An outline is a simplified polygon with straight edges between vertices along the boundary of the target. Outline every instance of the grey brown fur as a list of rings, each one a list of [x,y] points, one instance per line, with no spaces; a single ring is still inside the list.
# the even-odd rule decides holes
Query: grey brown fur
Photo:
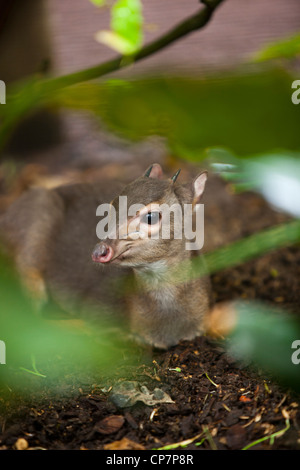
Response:
[[[85,314],[91,309],[99,316],[110,315],[112,310],[119,313],[121,320],[127,319],[132,332],[144,341],[157,347],[168,348],[183,339],[190,339],[204,331],[204,320],[211,307],[211,296],[209,280],[205,277],[191,281],[187,281],[190,257],[196,253],[184,249],[185,239],[178,240],[171,236],[171,240],[106,240],[100,243],[96,235],[96,209],[99,204],[110,201],[118,211],[118,197],[113,200],[113,195],[99,184],[78,184],[65,186],[50,190],[42,189],[32,189],[22,195],[0,219],[0,234],[5,247],[14,254],[16,265],[26,286],[39,303],[44,304],[50,297],[68,312]],[[154,165],[149,177],[143,176],[129,184],[119,194],[128,196],[128,206],[133,203],[149,204],[153,202],[180,203],[194,203],[199,199],[192,183],[184,185],[163,178],[159,165]],[[91,255],[101,243],[109,244],[116,254],[122,245],[130,248],[127,255],[105,266],[99,266],[92,262]],[[181,266],[182,261],[186,262],[184,270]],[[133,282],[124,287],[132,277]],[[115,187],[114,196],[118,193]],[[122,282],[116,285],[115,280]]]

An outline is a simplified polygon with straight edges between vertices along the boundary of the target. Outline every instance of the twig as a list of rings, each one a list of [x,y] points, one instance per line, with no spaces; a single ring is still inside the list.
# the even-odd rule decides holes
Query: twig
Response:
[[[127,56],[118,56],[111,60],[90,68],[69,74],[57,77],[40,79],[36,81],[31,81],[27,84],[20,84],[18,89],[18,84],[13,87],[18,96],[16,100],[13,94],[7,96],[7,114],[3,116],[3,120],[0,131],[0,147],[2,147],[10,136],[13,129],[22,116],[35,106],[39,105],[52,93],[59,89],[101,77],[144,59],[192,32],[202,28],[207,24],[215,10],[224,0],[202,0],[204,7],[198,12],[189,18],[186,19],[162,36],[146,45],[133,55]]]
[[[137,62],[161,50],[176,41],[192,32],[202,28],[207,24],[215,10],[224,0],[203,0],[204,8],[192,16],[184,20],[168,32],[157,39],[144,46],[140,51],[130,56],[119,56],[114,59],[88,69],[59,77],[41,81],[42,88],[54,90],[67,86],[73,85],[80,82],[94,79],[122,68]]]
[[[196,440],[203,436],[204,431],[192,438],[188,439],[178,442],[171,444],[166,445],[162,447],[157,448],[151,450],[173,450],[179,448],[177,447],[181,447],[183,448],[192,443]],[[197,444],[200,445],[200,443]],[[201,443],[202,445],[202,440]]]

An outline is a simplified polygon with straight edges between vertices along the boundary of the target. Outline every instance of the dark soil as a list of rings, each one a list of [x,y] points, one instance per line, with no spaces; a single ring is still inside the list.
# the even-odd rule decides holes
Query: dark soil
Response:
[[[228,356],[222,343],[213,341],[203,336],[189,342],[183,342],[166,352],[156,351],[142,351],[137,365],[132,366],[126,362],[126,354],[122,351],[124,359],[109,378],[79,365],[77,370],[69,370],[66,366],[66,372],[58,378],[46,379],[35,377],[24,378],[24,388],[21,392],[11,386],[9,392],[2,390],[1,407],[0,449],[30,448],[35,449],[152,449],[185,441],[188,449],[241,449],[258,440],[262,440],[253,449],[300,449],[300,399],[291,391],[284,388],[262,372],[250,365],[245,366],[238,364]],[[281,249],[240,266],[220,272],[211,277],[216,301],[239,298],[248,299],[260,299],[286,308],[292,312],[298,312],[300,297],[300,283],[299,279],[300,251],[299,246]],[[285,220],[285,216],[272,210],[258,196],[248,193],[232,196],[218,180],[207,192],[215,195],[208,213],[208,230],[214,230],[209,240],[211,245],[217,246]],[[159,388],[168,393],[174,402],[149,406],[141,402],[125,408],[118,407],[110,398],[111,386],[124,380],[133,380],[151,389]],[[286,428],[287,418],[291,427],[275,439],[262,439]],[[227,193],[225,198],[215,190],[219,187]]]

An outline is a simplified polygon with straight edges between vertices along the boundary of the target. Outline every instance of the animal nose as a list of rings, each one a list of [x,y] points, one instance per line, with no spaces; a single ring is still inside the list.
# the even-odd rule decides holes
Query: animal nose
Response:
[[[114,253],[112,247],[104,242],[99,242],[95,247],[92,254],[92,260],[97,263],[105,263],[109,262],[112,258]]]

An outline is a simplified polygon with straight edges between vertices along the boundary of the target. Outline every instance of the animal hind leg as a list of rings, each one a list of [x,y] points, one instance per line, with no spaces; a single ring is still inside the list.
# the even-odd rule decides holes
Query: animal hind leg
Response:
[[[44,276],[45,269],[51,255],[51,249],[55,234],[60,227],[63,219],[63,201],[55,192],[43,189],[33,189],[26,193],[10,207],[0,221],[0,231],[4,238],[7,242],[7,246],[12,248],[14,254],[16,267],[21,279],[22,284],[38,309],[40,309],[44,306],[48,299],[46,283]]]

